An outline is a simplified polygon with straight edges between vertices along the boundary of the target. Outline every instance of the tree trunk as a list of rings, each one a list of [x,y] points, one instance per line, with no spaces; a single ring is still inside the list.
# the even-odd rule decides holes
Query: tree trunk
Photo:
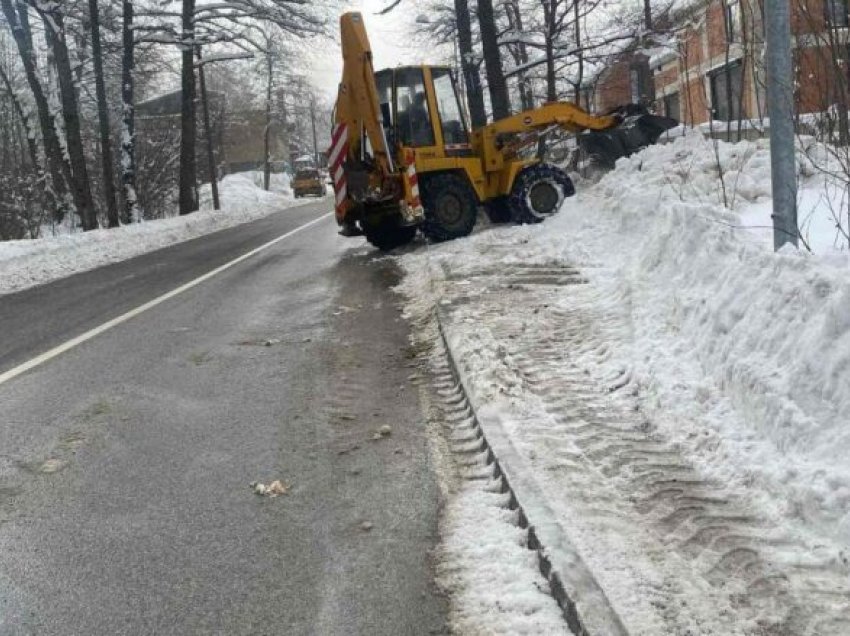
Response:
[[[18,4],[17,11],[10,0],[0,0],[0,6],[13,34],[32,95],[35,103],[44,146],[45,161],[50,177],[49,189],[52,190],[52,196],[59,206],[55,211],[56,218],[60,221],[66,211],[65,195],[71,182],[69,165],[63,160],[63,155],[54,122],[51,116],[47,99],[36,69],[26,4]]]
[[[546,62],[546,72],[547,102],[553,102],[557,101],[557,90],[554,53],[554,41],[556,29],[555,22],[555,16],[557,9],[557,4],[551,0],[543,3],[544,17],[544,47]]]
[[[467,98],[472,128],[476,129],[486,125],[487,120],[479,69],[475,59],[472,36],[470,14],[467,0],[454,0],[456,15],[459,48],[461,59],[462,71],[467,92]]]
[[[122,55],[122,128],[121,151],[121,178],[123,194],[123,208],[125,222],[141,221],[136,190],[135,128],[134,89],[135,45],[133,0],[123,0],[122,35],[123,44]]]
[[[270,191],[270,177],[271,173],[270,158],[270,143],[272,116],[272,100],[273,74],[274,68],[271,53],[267,53],[267,71],[268,75],[267,80],[266,103],[266,121],[264,129],[264,190]]]
[[[181,130],[179,192],[179,214],[185,215],[198,210],[196,151],[196,119],[194,57],[194,16],[195,0],[183,0],[182,23],[182,37],[181,110]]]
[[[89,0],[89,9],[91,25],[92,51],[96,89],[96,94],[100,133],[102,166],[104,185],[104,194],[106,199],[108,226],[114,228],[120,225],[118,213],[114,175],[114,166],[110,134],[110,129],[105,84],[103,74],[103,64],[100,34],[100,22],[98,6],[98,0]]]
[[[483,52],[494,121],[509,117],[511,112],[508,90],[502,66],[492,0],[478,0],[478,15]]]
[[[13,85],[1,66],[0,67],[0,78],[9,95],[14,110],[19,118],[24,129],[26,140],[26,145],[32,165],[38,176],[41,181],[44,177],[44,171],[40,163],[38,155],[38,149],[35,140],[35,134],[31,127],[28,117],[14,91]]]
[[[198,77],[200,86],[204,132],[206,144],[208,171],[208,176],[210,183],[214,211],[220,211],[220,203],[216,168],[209,111],[208,95],[206,86],[205,71],[202,59],[202,54],[199,46],[196,53],[198,61]]]
[[[575,93],[575,103],[581,108],[581,89],[584,78],[584,55],[581,28],[580,7],[578,0],[574,4],[574,30],[575,44],[577,51],[577,67]]]
[[[529,80],[525,72],[518,73],[518,80],[522,110],[530,110],[534,105],[533,94]],[[523,26],[522,17],[516,2],[505,2],[505,11],[510,25],[521,38],[523,34]],[[520,65],[524,65],[528,63],[529,59],[526,44],[520,40],[516,46],[517,60]]]
[[[86,160],[83,147],[80,118],[76,92],[66,39],[63,12],[59,9],[54,8],[48,11],[38,9],[43,21],[46,43],[53,52],[59,85],[63,119],[65,126],[66,146],[71,166],[72,184],[72,192],[79,217],[84,231],[97,229],[98,223],[92,196]]]
[[[651,0],[644,0],[644,22],[645,30],[648,32],[653,30],[653,22],[652,15]]]
[[[839,134],[838,145],[843,146],[850,144],[850,119],[848,115],[847,107],[849,102],[848,97],[848,86],[845,78],[846,68],[844,67],[846,55],[842,50],[840,27],[831,24],[826,26],[826,33],[828,46],[827,55],[830,59],[828,63],[832,66],[835,82],[836,99],[837,103],[838,130]]]

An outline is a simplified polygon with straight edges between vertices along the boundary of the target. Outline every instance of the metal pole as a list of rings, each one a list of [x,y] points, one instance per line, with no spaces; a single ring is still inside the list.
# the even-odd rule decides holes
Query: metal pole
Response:
[[[790,17],[790,0],[765,0],[767,76],[767,99],[770,122],[774,239],[774,247],[778,251],[786,242],[798,246],[797,206],[793,82]]]

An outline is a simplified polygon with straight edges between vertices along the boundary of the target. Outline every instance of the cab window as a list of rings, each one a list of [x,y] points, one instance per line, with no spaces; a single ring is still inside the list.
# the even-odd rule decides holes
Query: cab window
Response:
[[[381,122],[386,138],[391,145],[393,121],[392,104],[392,70],[387,70],[379,71],[375,76],[379,102]]]
[[[414,147],[433,146],[435,142],[427,101],[422,69],[417,68],[402,68],[395,71],[397,108],[396,115],[396,128],[399,142],[403,145]]]
[[[463,144],[468,143],[468,136],[457,95],[454,79],[449,69],[434,68],[432,74],[434,87],[439,114],[442,125],[444,144]]]

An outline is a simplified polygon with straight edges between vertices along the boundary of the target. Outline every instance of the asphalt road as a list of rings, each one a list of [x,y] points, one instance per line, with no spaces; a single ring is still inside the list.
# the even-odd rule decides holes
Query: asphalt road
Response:
[[[426,634],[443,632],[446,608],[433,586],[428,553],[436,541],[437,496],[417,390],[412,385],[406,326],[388,289],[398,276],[393,265],[361,244],[337,237],[330,218],[284,240],[195,287],[0,386],[0,634]],[[121,263],[0,298],[0,374],[328,211],[326,199]],[[289,494],[273,499],[253,495],[248,483],[276,479],[292,485]],[[391,428],[390,436],[372,439],[383,424]]]

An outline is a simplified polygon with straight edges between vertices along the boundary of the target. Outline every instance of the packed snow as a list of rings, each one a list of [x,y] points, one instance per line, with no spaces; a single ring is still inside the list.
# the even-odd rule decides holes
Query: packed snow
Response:
[[[438,549],[436,575],[438,584],[456,600],[451,615],[451,622],[455,633],[518,636],[570,634],[559,608],[549,593],[548,585],[538,570],[537,554],[527,548],[527,533],[517,526],[517,512],[508,509],[509,495],[487,491],[474,482],[467,482],[451,498],[443,514],[442,531],[446,539]]]
[[[501,418],[571,536],[633,634],[838,633],[850,615],[847,558],[850,537],[850,337],[850,285],[845,192],[839,181],[819,170],[830,154],[811,140],[800,140],[800,221],[807,248],[772,251],[769,144],[764,140],[727,144],[688,134],[623,160],[597,184],[581,181],[559,215],[535,227],[486,227],[468,239],[431,247],[400,258],[407,275],[399,289],[408,297],[407,316],[423,320],[438,311],[474,401],[488,416]],[[475,534],[459,526],[445,539],[451,546]]]
[[[270,191],[262,190],[262,172],[246,172],[226,176],[219,184],[221,211],[213,211],[210,185],[206,184],[200,190],[201,210],[193,214],[131,224],[114,229],[102,229],[89,232],[74,231],[66,225],[56,228],[46,228],[41,239],[0,242],[0,294],[14,292],[72,274],[122,260],[206,234],[260,218],[295,204],[287,174],[273,174]]]

